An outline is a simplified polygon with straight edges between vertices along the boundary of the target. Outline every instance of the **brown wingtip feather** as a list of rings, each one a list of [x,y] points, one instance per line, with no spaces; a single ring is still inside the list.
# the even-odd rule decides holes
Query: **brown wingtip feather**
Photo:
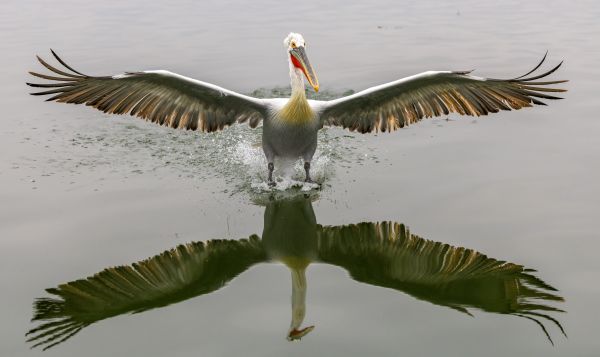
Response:
[[[49,49],[58,64],[54,66],[36,54],[37,59],[50,73],[46,74],[30,71],[28,74],[51,82],[39,83],[26,82],[27,86],[43,89],[29,94],[37,96],[49,95],[46,101],[76,104],[84,104],[109,114],[129,114],[162,125],[174,128],[207,131],[220,130],[234,123],[236,117],[249,119],[250,124],[255,126],[263,119],[262,108],[257,102],[249,101],[244,96],[228,95],[226,99],[222,99],[224,90],[208,87],[203,84],[184,77],[173,75],[166,71],[129,72],[125,75],[113,76],[89,76],[76,70],[65,62],[54,50]]]
[[[547,50],[541,61],[531,70],[525,74],[521,76],[514,78],[515,80],[518,79],[525,77],[530,74],[537,70],[544,62],[547,57],[548,53],[548,50]]]
[[[521,76],[508,80],[510,82],[527,82],[549,76],[549,75],[553,73],[561,67],[564,62],[564,60],[563,60],[557,65],[548,71],[533,77],[525,77],[535,72],[544,62],[547,56],[547,52],[540,62],[531,70],[525,74]],[[560,81],[554,81],[557,82],[562,82]]]
[[[47,69],[53,73],[60,76],[56,76],[43,74],[32,71],[28,71],[29,74],[35,77],[51,81],[50,83],[36,83],[26,82],[26,85],[36,88],[47,88],[50,90],[28,93],[37,96],[44,95],[67,92],[68,90],[72,89],[74,85],[85,79],[93,78],[75,70],[64,62],[52,49],[49,49],[58,62],[62,65],[69,71],[74,72],[72,73],[66,72],[51,65],[38,55],[35,56],[39,62],[41,64]],[[56,99],[56,97],[52,97],[45,101],[51,101]]]
[[[53,49],[50,49],[51,52],[54,57],[66,68],[72,71],[73,72],[85,77],[89,77],[88,76],[82,73],[81,73],[74,69],[63,61],[56,53]]]
[[[330,125],[338,125],[362,133],[375,131],[390,132],[409,125],[422,119],[455,113],[461,115],[480,116],[505,110],[517,110],[535,105],[548,105],[541,100],[558,100],[563,98],[550,94],[567,92],[565,88],[554,88],[550,85],[565,83],[569,80],[536,81],[554,73],[563,65],[563,61],[546,71],[539,71],[549,55],[547,51],[540,61],[530,70],[522,76],[506,79],[483,78],[468,76],[472,71],[435,72],[433,76],[429,73],[425,76],[416,76],[411,82],[415,85],[409,86],[400,81],[398,85],[390,85],[379,91],[366,91],[365,97],[357,96],[347,101],[341,101],[324,112],[323,122]],[[388,117],[392,120],[381,120]]]

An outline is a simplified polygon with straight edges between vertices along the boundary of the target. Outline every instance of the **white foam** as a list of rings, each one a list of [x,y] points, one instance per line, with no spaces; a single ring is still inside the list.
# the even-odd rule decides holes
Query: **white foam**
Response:
[[[330,161],[328,155],[318,151],[314,157],[311,169],[311,176],[317,183],[304,182],[305,174],[302,160],[276,160],[274,175],[275,186],[269,186],[267,180],[268,171],[267,168],[267,162],[261,148],[253,145],[247,140],[242,139],[237,144],[233,150],[231,156],[235,163],[243,168],[239,173],[245,176],[245,181],[250,182],[250,188],[254,191],[260,193],[274,191],[283,191],[296,188],[304,192],[319,189],[321,184],[327,176],[328,164]]]

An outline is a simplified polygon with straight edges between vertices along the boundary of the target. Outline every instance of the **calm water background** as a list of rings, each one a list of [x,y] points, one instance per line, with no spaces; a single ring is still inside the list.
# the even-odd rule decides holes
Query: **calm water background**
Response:
[[[219,292],[141,314],[121,316],[94,324],[63,344],[43,353],[48,356],[141,356],[320,355],[495,356],[597,356],[600,350],[597,328],[600,298],[597,221],[600,216],[600,122],[597,115],[600,72],[600,4],[596,1],[507,1],[365,2],[361,4],[269,1],[248,3],[239,1],[172,2],[106,1],[89,4],[77,1],[38,2],[5,0],[0,5],[1,86],[0,173],[0,276],[1,291],[0,356],[40,355],[25,343],[34,298],[45,296],[44,289],[92,274],[108,266],[132,263],[182,243],[219,238],[242,238],[262,231],[264,207],[254,203],[252,183],[263,164],[253,157],[259,137],[242,127],[215,136],[176,132],[125,117],[111,118],[85,107],[50,104],[28,95],[26,70],[40,69],[33,54],[47,55],[51,46],[79,70],[91,74],[111,74],[129,70],[164,68],[243,92],[289,84],[282,40],[290,30],[303,33],[322,87],[338,94],[431,69],[477,69],[476,75],[505,77],[523,74],[548,50],[551,64],[565,58],[565,65],[554,78],[571,80],[565,100],[543,107],[503,113],[484,119],[431,120],[391,134],[343,137],[342,130],[329,130],[323,135],[320,174],[326,185],[314,205],[318,223],[332,225],[387,220],[402,222],[422,237],[472,249],[538,270],[538,276],[559,289],[566,300],[558,317],[568,331],[568,340],[552,329],[556,344],[553,348],[532,321],[474,311],[475,318],[389,290],[356,283],[342,269],[316,264],[308,269],[307,323],[315,323],[317,329],[297,344],[284,340],[289,320],[289,271],[281,264],[253,267]]]

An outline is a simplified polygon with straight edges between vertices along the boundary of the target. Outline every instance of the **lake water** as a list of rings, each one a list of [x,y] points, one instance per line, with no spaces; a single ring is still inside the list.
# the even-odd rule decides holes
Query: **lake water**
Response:
[[[600,4],[596,1],[447,1],[299,2],[263,1],[103,2],[5,0],[0,5],[1,86],[0,173],[0,277],[1,291],[0,356],[193,356],[305,356],[403,355],[408,356],[598,356],[600,341],[595,335],[600,312],[598,221],[600,217],[600,122],[597,115],[600,72]],[[290,31],[302,32],[326,98],[431,69],[476,70],[475,74],[502,78],[525,74],[549,49],[548,66],[564,59],[566,64],[551,78],[568,79],[566,99],[546,106],[478,118],[452,116],[425,121],[390,134],[362,135],[331,128],[321,133],[314,177],[324,184],[321,191],[290,198],[290,190],[269,195],[260,190],[265,174],[259,132],[240,125],[217,134],[178,132],[128,117],[111,117],[82,106],[47,103],[29,94],[27,70],[41,70],[34,54],[48,58],[51,47],[78,70],[94,75],[163,68],[242,92],[272,95],[289,84],[283,39]],[[299,342],[286,339],[292,320],[305,335]],[[64,285],[103,272],[92,279]]]

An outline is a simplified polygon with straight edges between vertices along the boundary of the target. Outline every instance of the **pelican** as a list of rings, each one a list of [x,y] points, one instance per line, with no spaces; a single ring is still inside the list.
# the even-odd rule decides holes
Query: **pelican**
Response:
[[[33,322],[38,324],[26,334],[33,347],[50,348],[68,340],[84,328],[99,321],[121,315],[151,310],[217,291],[255,265],[281,262],[291,271],[291,321],[285,337],[290,341],[299,340],[315,329],[313,325],[303,326],[306,312],[307,279],[306,272],[312,262],[344,268],[349,277],[360,283],[394,290],[423,301],[455,310],[472,316],[470,311],[475,309],[496,314],[516,316],[531,320],[539,326],[552,344],[552,339],[543,322],[551,322],[566,336],[561,323],[552,315],[564,310],[552,305],[564,301],[556,289],[535,275],[535,271],[516,264],[492,258],[474,250],[425,239],[411,233],[404,224],[392,222],[368,222],[339,226],[318,225],[310,197],[273,201],[266,204],[262,237],[254,234],[245,239],[215,239],[183,244],[133,264],[107,268],[91,276],[62,284],[46,290],[51,296],[37,299],[34,304]]]
[[[325,126],[337,126],[362,133],[394,131],[423,119],[454,113],[473,116],[485,115],[503,110],[516,110],[536,104],[545,105],[540,99],[562,99],[546,93],[567,91],[547,86],[566,82],[566,80],[536,81],[556,71],[562,63],[541,74],[534,73],[546,59],[546,54],[535,68],[522,76],[505,80],[472,76],[470,71],[429,71],[370,88],[348,96],[328,101],[308,100],[305,93],[304,76],[315,91],[319,91],[319,81],[306,53],[306,43],[302,35],[291,32],[284,40],[292,90],[290,98],[261,99],[245,95],[208,83],[163,70],[131,72],[110,76],[89,76],[77,71],[68,65],[51,49],[52,54],[65,69],[56,68],[37,56],[40,63],[53,73],[49,75],[29,71],[33,76],[52,81],[48,83],[26,83],[30,86],[45,89],[32,95],[53,95],[46,100],[68,103],[85,104],[111,114],[128,114],[172,128],[210,132],[220,130],[235,123],[248,123],[253,129],[262,122],[262,146],[267,162],[269,184],[274,186],[273,175],[275,158],[304,160],[306,182],[312,182],[310,171],[311,162],[317,146],[317,132]]]

